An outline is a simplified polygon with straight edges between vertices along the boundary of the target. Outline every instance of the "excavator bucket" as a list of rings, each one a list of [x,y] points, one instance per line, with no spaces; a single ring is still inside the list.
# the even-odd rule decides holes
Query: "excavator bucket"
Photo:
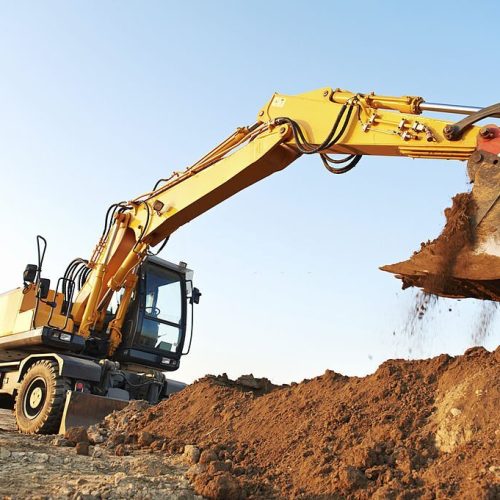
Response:
[[[130,402],[122,400],[99,396],[81,392],[69,391],[68,390],[60,428],[58,433],[63,434],[69,429],[73,427],[84,427],[86,428],[103,420],[106,416],[114,411],[123,409]]]
[[[440,296],[456,298],[473,298],[500,302],[500,128],[492,125],[482,129],[489,132],[478,138],[478,148],[468,161],[468,174],[473,186],[472,192],[458,194],[453,199],[452,207],[445,210],[446,224],[442,232],[437,239],[422,244],[421,248],[408,260],[395,264],[383,266],[382,270],[395,274],[403,283],[403,288],[414,286],[421,288],[424,292]]]

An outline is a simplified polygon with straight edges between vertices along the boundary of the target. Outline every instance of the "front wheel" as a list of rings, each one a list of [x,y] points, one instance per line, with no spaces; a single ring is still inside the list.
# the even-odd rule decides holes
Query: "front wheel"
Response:
[[[59,376],[58,364],[51,360],[40,360],[33,364],[28,370],[22,380],[17,395],[14,409],[18,430],[23,433],[32,434],[49,434],[58,432],[64,407],[67,392],[70,388],[69,380]]]

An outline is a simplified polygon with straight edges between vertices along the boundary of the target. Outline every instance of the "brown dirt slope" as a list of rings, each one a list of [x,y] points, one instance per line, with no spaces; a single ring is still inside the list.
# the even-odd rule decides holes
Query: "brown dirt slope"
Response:
[[[486,499],[500,498],[499,422],[500,394],[499,380],[500,348],[491,353],[482,348],[474,348],[455,358],[445,355],[430,360],[414,361],[393,360],[385,362],[374,374],[363,378],[346,377],[330,371],[315,379],[277,388],[269,384],[266,391],[254,390],[221,377],[205,377],[159,405],[138,413],[125,410],[107,421],[115,433],[125,432],[130,436],[146,431],[163,439],[171,451],[182,452],[184,445],[193,444],[206,451],[190,475],[199,494],[214,498],[360,498],[455,498]],[[229,489],[218,489],[215,485],[229,478],[232,482]]]

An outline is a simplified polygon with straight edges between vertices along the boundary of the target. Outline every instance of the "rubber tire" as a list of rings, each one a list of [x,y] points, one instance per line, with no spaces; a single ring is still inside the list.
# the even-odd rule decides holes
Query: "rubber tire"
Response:
[[[59,376],[59,366],[54,360],[40,360],[33,364],[28,370],[22,380],[16,398],[14,410],[18,430],[23,433],[30,434],[52,434],[58,432],[60,425],[65,403],[67,391],[71,389],[69,380]],[[35,379],[41,379],[45,384],[46,393],[43,405],[38,414],[33,419],[26,415],[23,403],[30,385]]]

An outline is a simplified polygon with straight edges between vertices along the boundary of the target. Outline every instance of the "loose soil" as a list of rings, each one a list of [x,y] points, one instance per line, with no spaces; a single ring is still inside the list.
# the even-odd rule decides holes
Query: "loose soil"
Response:
[[[498,277],[500,270],[500,257],[474,252],[475,239],[474,224],[474,217],[476,206],[472,193],[459,193],[452,198],[452,207],[445,209],[446,223],[442,232],[435,240],[422,243],[420,249],[407,261],[380,268],[393,273],[403,281],[403,289],[413,286],[420,287],[425,293],[451,297],[471,297],[483,299],[500,301],[500,291]]]
[[[437,239],[422,245],[420,252],[422,254],[429,253],[438,257],[435,272],[426,276],[423,281],[423,289],[433,292],[433,290],[441,292],[447,288],[450,278],[457,262],[458,256],[462,250],[472,251],[472,246],[474,242],[473,223],[473,215],[475,208],[475,204],[471,193],[459,193],[452,198],[452,206],[445,209],[446,224],[443,230]]]
[[[363,378],[349,377],[330,371],[319,377],[297,384],[277,387],[249,376],[239,381],[231,381],[225,376],[203,378],[155,407],[145,408],[133,403],[123,410],[108,417],[99,432],[106,434],[108,446],[122,453],[146,446],[161,449],[166,453],[182,453],[192,465],[188,472],[196,492],[209,498],[414,499],[454,498],[477,499],[500,499],[500,431],[498,415],[500,404],[500,348],[491,353],[482,348],[474,348],[457,357],[442,355],[433,359],[417,361],[391,360],[383,363],[374,374]]]

